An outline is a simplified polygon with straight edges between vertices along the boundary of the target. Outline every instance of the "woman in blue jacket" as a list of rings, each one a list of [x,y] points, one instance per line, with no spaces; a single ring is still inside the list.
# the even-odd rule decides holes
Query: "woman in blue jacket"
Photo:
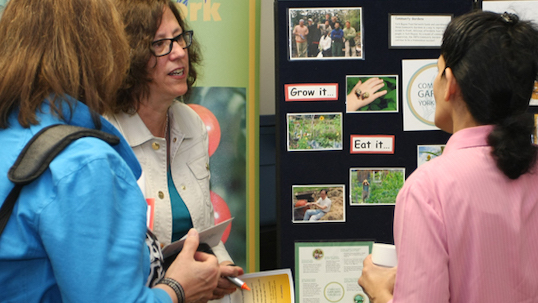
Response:
[[[150,251],[146,243],[146,203],[136,183],[141,169],[129,146],[114,127],[99,115],[111,111],[117,90],[128,68],[129,48],[118,12],[109,0],[11,0],[7,5],[0,20],[0,69],[3,75],[0,79],[0,155],[0,204],[14,186],[6,175],[27,142],[43,128],[56,124],[67,124],[100,130],[120,137],[120,143],[112,146],[97,138],[82,138],[72,143],[51,162],[48,169],[37,179],[23,188],[0,238],[0,302],[206,302],[217,284],[219,273],[216,257],[197,252],[198,238],[196,231],[192,230],[184,249],[167,272],[163,284],[147,285],[150,269]]]

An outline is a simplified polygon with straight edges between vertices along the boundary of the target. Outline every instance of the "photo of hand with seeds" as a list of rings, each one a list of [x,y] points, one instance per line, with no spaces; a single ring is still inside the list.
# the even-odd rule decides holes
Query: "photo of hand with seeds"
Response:
[[[346,76],[346,89],[347,93],[346,102],[346,113],[352,113],[379,112],[398,112],[398,95],[397,90],[398,76],[394,75],[382,75],[377,76]]]

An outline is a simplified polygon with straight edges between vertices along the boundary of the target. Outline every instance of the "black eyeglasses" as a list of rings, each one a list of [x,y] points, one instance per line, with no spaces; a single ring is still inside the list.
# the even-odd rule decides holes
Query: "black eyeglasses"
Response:
[[[186,49],[192,44],[193,31],[189,30],[184,32],[173,38],[169,39],[162,39],[151,42],[151,50],[156,57],[159,57],[167,55],[172,51],[174,41],[175,43],[176,41],[181,48]],[[169,44],[165,43],[169,40]]]

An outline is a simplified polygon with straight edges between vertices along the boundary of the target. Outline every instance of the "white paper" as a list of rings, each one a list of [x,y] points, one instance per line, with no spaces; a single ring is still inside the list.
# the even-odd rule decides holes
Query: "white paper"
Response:
[[[451,15],[391,15],[391,47],[411,47],[415,46],[424,47],[440,47],[442,42],[442,37],[447,25],[451,20]]]
[[[357,282],[362,273],[363,261],[369,255],[372,242],[313,242],[309,243],[295,242],[295,262],[296,302],[335,302],[346,303],[359,302],[368,303],[369,299]]]
[[[200,243],[205,243],[212,247],[218,245],[220,241],[225,230],[234,218],[231,218],[207,229],[203,231],[199,231],[199,235]],[[186,237],[185,236],[179,240],[172,243],[166,246],[162,249],[163,257],[166,258],[170,256],[179,252],[183,247]]]

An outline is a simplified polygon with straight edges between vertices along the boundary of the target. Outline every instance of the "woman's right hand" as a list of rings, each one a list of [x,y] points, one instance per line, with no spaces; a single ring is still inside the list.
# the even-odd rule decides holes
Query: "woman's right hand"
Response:
[[[195,229],[191,229],[188,234],[183,248],[167,271],[165,276],[173,279],[179,282],[183,288],[185,293],[185,303],[206,302],[212,297],[213,291],[217,286],[220,275],[219,265],[216,256],[197,251],[199,243],[199,237],[198,233]]]
[[[359,284],[367,295],[372,303],[385,303],[392,299],[397,271],[397,267],[388,268],[375,265],[372,260],[372,256],[370,253],[364,260],[362,273],[358,281]]]

